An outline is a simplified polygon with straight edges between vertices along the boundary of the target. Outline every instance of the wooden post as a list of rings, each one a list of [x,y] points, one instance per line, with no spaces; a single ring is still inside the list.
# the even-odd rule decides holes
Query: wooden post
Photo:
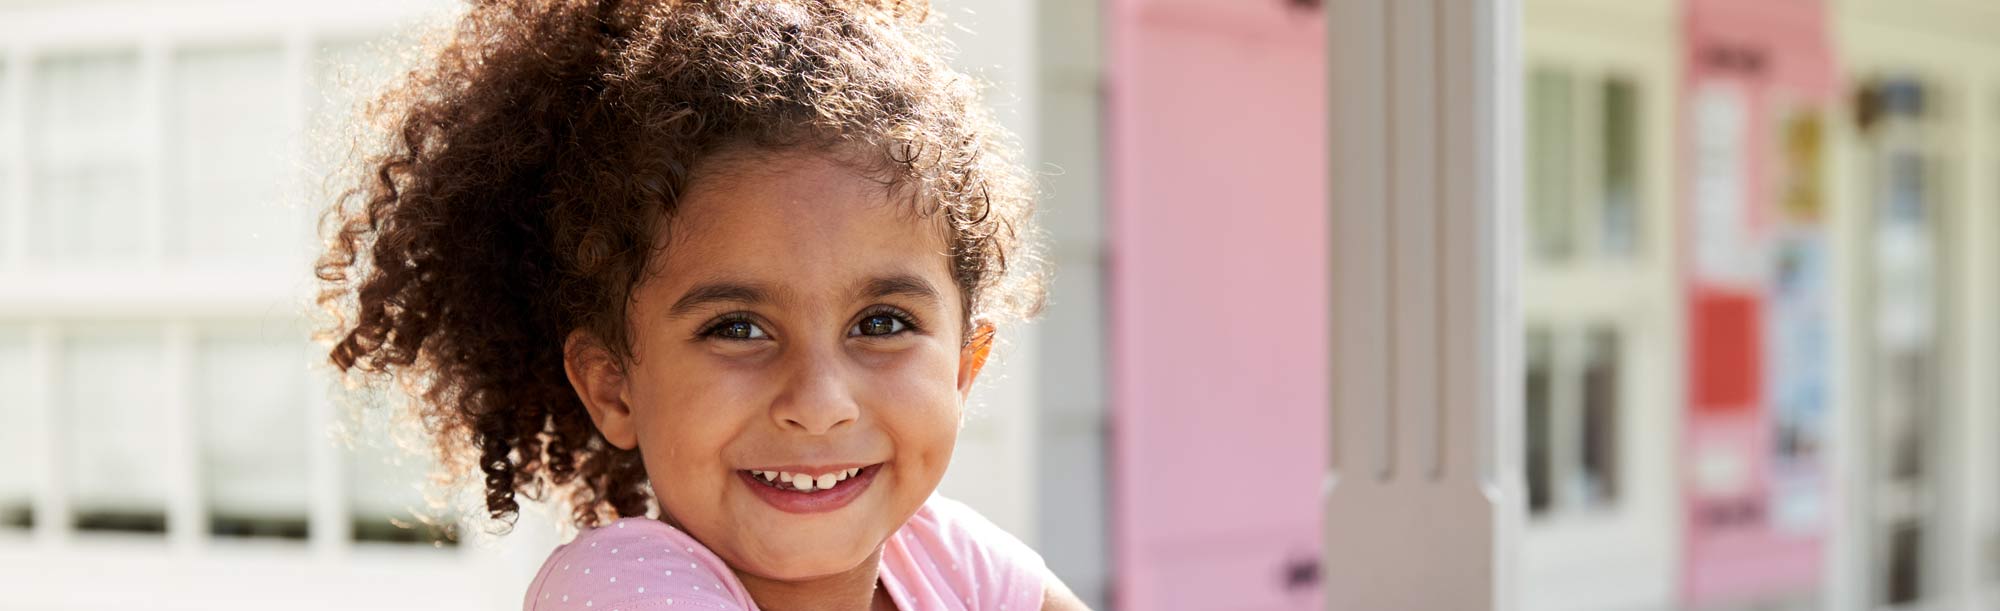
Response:
[[[1520,146],[1518,7],[1516,0],[1332,0],[1327,3],[1331,136],[1331,466],[1325,490],[1325,590],[1328,609],[1500,610],[1513,608],[1514,555],[1524,509],[1520,471],[1519,332],[1516,295]]]

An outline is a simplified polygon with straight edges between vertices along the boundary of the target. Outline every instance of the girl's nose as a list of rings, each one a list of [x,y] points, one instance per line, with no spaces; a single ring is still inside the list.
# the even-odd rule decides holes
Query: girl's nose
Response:
[[[859,407],[851,390],[848,372],[837,350],[825,351],[802,351],[797,357],[785,387],[774,400],[770,410],[771,418],[782,429],[817,435],[831,432],[839,426],[859,419]]]

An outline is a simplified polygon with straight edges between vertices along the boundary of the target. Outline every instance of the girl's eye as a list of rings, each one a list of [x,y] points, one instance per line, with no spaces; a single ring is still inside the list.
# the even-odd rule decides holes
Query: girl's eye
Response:
[[[763,329],[752,322],[745,320],[726,320],[710,328],[706,335],[713,337],[735,340],[746,340],[763,339],[768,336]]]
[[[859,321],[853,331],[854,335],[865,336],[884,336],[891,335],[905,331],[907,327],[906,323],[894,316],[886,314],[877,314],[866,317]]]

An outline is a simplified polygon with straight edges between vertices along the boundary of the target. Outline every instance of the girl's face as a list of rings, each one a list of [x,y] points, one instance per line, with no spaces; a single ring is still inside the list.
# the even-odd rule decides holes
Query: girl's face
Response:
[[[732,163],[712,180],[696,180],[668,226],[667,247],[655,256],[652,275],[636,289],[630,311],[634,355],[622,370],[572,357],[570,372],[601,430],[615,446],[640,448],[653,490],[669,518],[741,572],[786,582],[855,571],[915,512],[937,486],[951,458],[966,393],[983,361],[990,334],[966,346],[963,302],[952,279],[942,225],[914,215],[906,203],[890,200],[883,187],[835,160],[800,153]]]

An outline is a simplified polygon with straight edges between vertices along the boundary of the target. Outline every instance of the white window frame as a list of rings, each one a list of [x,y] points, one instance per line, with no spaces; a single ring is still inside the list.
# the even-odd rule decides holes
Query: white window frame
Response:
[[[1616,75],[1635,87],[1639,121],[1639,245],[1632,258],[1598,258],[1595,233],[1580,233],[1578,250],[1562,261],[1539,260],[1530,252],[1523,254],[1520,299],[1525,321],[1548,328],[1555,337],[1556,412],[1581,412],[1575,401],[1561,397],[1563,379],[1582,364],[1563,334],[1580,335],[1596,324],[1617,330],[1622,350],[1616,464],[1620,486],[1618,499],[1608,505],[1584,508],[1559,504],[1548,513],[1530,517],[1521,547],[1523,604],[1532,609],[1582,609],[1670,606],[1676,602],[1681,556],[1678,445],[1685,410],[1682,361],[1684,326],[1674,265],[1678,255],[1674,192],[1677,151],[1673,128],[1677,110],[1679,33],[1664,4],[1636,3],[1582,7],[1564,1],[1531,2],[1524,43],[1528,72],[1545,67],[1570,73],[1578,104],[1579,168],[1595,162],[1600,107],[1593,103],[1604,79]],[[1594,173],[1581,173],[1575,193],[1584,208],[1595,207],[1599,189]],[[1571,450],[1556,452],[1558,485],[1562,465],[1576,461]],[[1577,444],[1574,433],[1561,433],[1553,438],[1558,447]],[[1579,214],[1578,227],[1589,230],[1593,214]]]
[[[1986,408],[2000,403],[2000,325],[2000,279],[1986,262],[2000,261],[2000,190],[1993,173],[2000,165],[2000,42],[2000,7],[1961,0],[1868,1],[1834,13],[1846,75],[1908,73],[1926,78],[1930,111],[1942,111],[1934,149],[1942,154],[1938,202],[1948,223],[1942,234],[1941,272],[1943,323],[1957,332],[1940,344],[1944,385],[1941,463],[1933,484],[1952,495],[1931,539],[1943,545],[1929,558],[1934,574],[1924,576],[1931,605],[1968,608],[2000,607],[2000,576],[1993,575],[2000,542],[2000,446],[2000,413]],[[1836,222],[1846,243],[1869,243],[1862,236],[1874,226],[1866,215],[1875,202],[1864,181],[1854,178],[1868,160],[1856,156],[1864,141],[1850,119],[1830,123],[1831,176],[1848,178],[1831,180]],[[1830,599],[1862,601],[1872,597],[1876,570],[1866,537],[1836,538],[1826,576]],[[1864,473],[1869,430],[1859,398],[1842,391],[1835,407],[1838,473]],[[1859,484],[1844,493],[1837,532],[1866,532],[1863,491]],[[1871,259],[1848,257],[1840,261],[1850,294],[1840,301],[1852,302],[1870,288],[1859,284]],[[1848,379],[1861,379],[1871,357],[1863,345],[1841,346]],[[1860,311],[1837,311],[1856,337],[1866,337]]]

